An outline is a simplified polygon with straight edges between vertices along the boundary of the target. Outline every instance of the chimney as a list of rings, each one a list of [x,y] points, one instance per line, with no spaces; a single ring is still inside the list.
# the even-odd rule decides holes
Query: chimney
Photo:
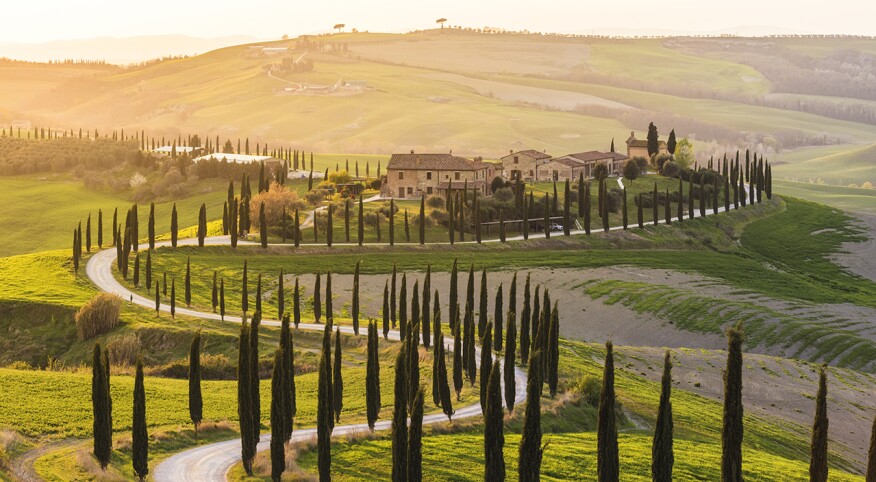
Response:
[[[414,154],[415,152],[412,148],[410,151],[410,154]]]

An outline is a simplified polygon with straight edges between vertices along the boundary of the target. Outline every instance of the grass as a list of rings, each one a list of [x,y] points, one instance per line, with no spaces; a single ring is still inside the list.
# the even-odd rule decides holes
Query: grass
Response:
[[[876,190],[802,182],[775,180],[773,182],[775,188],[787,196],[791,196],[826,205],[847,211],[863,213],[872,215],[876,214]]]
[[[862,147],[858,146],[838,152],[810,158],[796,162],[775,165],[775,174],[786,179],[803,182],[811,182],[822,181],[829,184],[844,186],[854,184],[859,186],[865,182],[876,183],[876,143]]]
[[[61,177],[0,177],[0,203],[6,206],[23,206],[39,216],[24,216],[20,209],[5,209],[0,212],[0,257],[63,248],[72,245],[72,230],[76,228],[78,222],[82,221],[84,237],[88,213],[92,215],[92,234],[93,250],[97,245],[97,216],[99,208],[103,210],[104,246],[110,244],[113,209],[119,208],[119,222],[124,223],[125,214],[132,203],[122,198],[88,189],[79,181]],[[180,228],[197,224],[198,211],[202,203],[206,204],[209,218],[221,218],[222,205],[226,195],[224,187],[177,201]],[[156,233],[169,232],[172,203],[156,204]],[[138,212],[141,225],[140,233],[145,237],[149,211],[149,204],[138,206]]]

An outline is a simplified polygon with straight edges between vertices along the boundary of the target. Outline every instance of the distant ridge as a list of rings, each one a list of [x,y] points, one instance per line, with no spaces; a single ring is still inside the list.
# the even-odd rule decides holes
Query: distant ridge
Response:
[[[212,38],[201,38],[182,35],[155,35],[118,38],[114,37],[102,37],[83,39],[50,41],[42,43],[0,43],[0,56],[14,59],[43,62],[51,60],[73,59],[84,60],[104,60],[110,63],[121,64],[135,63],[161,57],[192,55],[199,54],[219,48],[260,41],[252,36],[241,35]]]

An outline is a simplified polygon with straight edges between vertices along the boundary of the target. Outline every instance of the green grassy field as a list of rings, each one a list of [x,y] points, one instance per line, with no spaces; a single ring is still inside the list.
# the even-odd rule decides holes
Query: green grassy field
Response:
[[[876,145],[869,145],[864,147],[857,146],[837,152],[824,155],[816,155],[808,159],[784,164],[780,164],[775,167],[775,175],[789,180],[801,182],[817,182],[822,181],[828,184],[843,186],[854,184],[860,187],[864,182],[876,183]]]
[[[784,194],[820,203],[851,212],[858,212],[872,215],[876,213],[876,190],[827,185],[775,180],[774,184],[775,188]]]

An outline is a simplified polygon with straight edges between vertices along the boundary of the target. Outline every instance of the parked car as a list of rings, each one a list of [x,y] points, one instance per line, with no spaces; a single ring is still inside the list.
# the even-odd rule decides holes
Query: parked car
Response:
[[[552,223],[550,227],[550,230],[553,231],[563,231],[563,226],[560,224],[556,223]]]

